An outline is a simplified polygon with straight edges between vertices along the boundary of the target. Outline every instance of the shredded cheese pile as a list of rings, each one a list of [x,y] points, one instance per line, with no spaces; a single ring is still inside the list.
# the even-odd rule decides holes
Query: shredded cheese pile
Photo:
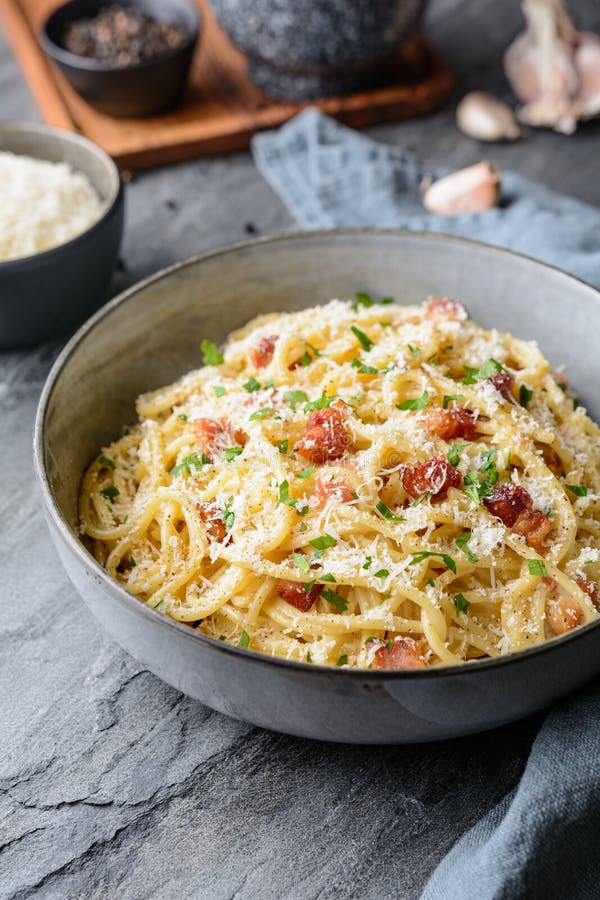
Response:
[[[320,308],[260,317],[230,337],[222,353],[208,340],[202,342],[205,365],[168,387],[138,398],[139,422],[93,460],[83,480],[80,503],[81,529],[101,565],[141,601],[213,638],[268,654],[309,663],[357,667],[410,668],[459,663],[521,650],[596,618],[600,575],[600,431],[535,345],[476,325],[457,302],[434,298],[422,307],[400,306],[359,294],[353,303],[334,300]]]
[[[71,169],[67,164],[50,162],[0,151],[0,262],[30,256],[67,242],[90,227],[100,217],[102,203],[86,177],[82,174]]]

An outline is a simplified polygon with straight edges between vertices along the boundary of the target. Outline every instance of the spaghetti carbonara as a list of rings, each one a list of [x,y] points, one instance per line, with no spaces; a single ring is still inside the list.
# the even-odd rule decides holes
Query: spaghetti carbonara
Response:
[[[80,501],[81,529],[104,569],[141,601],[211,637],[274,656],[312,663],[367,668],[416,668],[492,657],[530,647],[598,617],[600,569],[600,430],[577,403],[564,376],[553,371],[535,344],[475,325],[459,302],[434,297],[421,307],[397,305],[359,293],[353,303],[338,301],[294,313],[262,316],[231,336],[222,352],[207,339],[202,342],[204,365],[170,386],[138,398],[139,422],[97,456],[84,476]]]

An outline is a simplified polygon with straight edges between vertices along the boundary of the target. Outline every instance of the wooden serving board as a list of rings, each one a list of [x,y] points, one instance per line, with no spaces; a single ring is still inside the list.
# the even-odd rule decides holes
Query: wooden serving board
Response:
[[[274,101],[261,92],[249,78],[245,58],[231,43],[218,26],[205,0],[197,0],[203,19],[203,27],[192,68],[188,91],[183,104],[169,113],[147,118],[116,119],[96,111],[73,91],[42,50],[37,38],[41,25],[50,12],[61,3],[56,0],[0,0],[0,16],[29,85],[45,121],[51,125],[82,133],[103,147],[123,169],[140,169],[209,154],[245,149],[256,131],[281,125],[306,105]],[[351,126],[364,127],[384,121],[392,121],[430,113],[448,101],[453,85],[452,73],[422,36],[416,36],[409,41],[399,53],[392,80],[397,83],[344,97],[335,97],[311,102]]]

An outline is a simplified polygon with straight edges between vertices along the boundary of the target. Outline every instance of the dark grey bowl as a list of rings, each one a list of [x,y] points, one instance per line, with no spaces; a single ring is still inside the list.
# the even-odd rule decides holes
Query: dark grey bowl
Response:
[[[251,75],[256,83],[274,98],[298,100],[338,94],[346,94],[385,82],[389,77],[388,64],[401,45],[419,24],[427,0],[209,0],[222,27],[237,46],[248,56]]]
[[[116,262],[123,229],[124,201],[122,184],[117,167],[106,153],[90,141],[66,131],[35,124],[7,124],[0,124],[0,150],[56,162],[65,162],[86,175],[102,201],[103,212],[97,222],[84,232],[66,243],[36,255],[0,263],[0,349],[33,345],[44,340],[68,334],[95,310],[106,298],[106,290]]]
[[[180,47],[152,60],[129,67],[114,67],[101,62],[74,54],[63,48],[62,39],[66,25],[75,20],[94,16],[110,0],[72,0],[52,12],[41,31],[41,45],[59,68],[70,84],[87,102],[102,112],[112,116],[123,117],[147,116],[165,111],[178,103],[183,95],[200,29],[200,15],[192,0],[119,0],[121,5],[133,7],[164,21],[182,26],[188,34],[188,38]]]
[[[140,392],[161,386],[199,364],[201,337],[218,340],[259,312],[296,309],[366,289],[378,295],[395,294],[401,303],[419,302],[430,293],[461,297],[477,320],[529,339],[536,338],[553,363],[565,362],[574,385],[593,416],[600,418],[598,335],[600,331],[600,295],[595,290],[557,270],[518,255],[469,242],[434,235],[367,230],[299,234],[261,240],[214,251],[156,274],[106,305],[74,337],[56,362],[43,391],[35,428],[35,462],[47,520],[60,557],[80,594],[105,629],[147,668],[178,689],[223,712],[280,731],[312,738],[357,743],[397,743],[440,739],[480,731],[522,717],[555,701],[600,672],[600,620],[528,651],[494,660],[422,671],[371,671],[328,668],[270,658],[210,639],[144,605],[109,578],[80,541],[77,532],[77,499],[82,472],[101,446],[120,434],[123,424],[134,421],[134,400]]]

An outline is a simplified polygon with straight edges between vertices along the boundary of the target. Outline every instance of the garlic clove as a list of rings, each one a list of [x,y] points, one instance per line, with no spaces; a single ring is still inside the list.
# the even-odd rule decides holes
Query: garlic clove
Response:
[[[450,216],[483,211],[497,204],[500,190],[500,170],[492,163],[483,161],[442,178],[427,187],[423,194],[423,204],[428,211],[443,216]]]
[[[581,31],[578,35],[578,43],[575,53],[575,65],[579,79],[578,105],[582,117],[592,117],[600,114],[600,37],[594,34]]]
[[[523,135],[511,109],[504,103],[491,94],[479,91],[475,91],[465,95],[457,106],[456,115],[457,124],[460,130],[469,137],[484,141],[516,140]]]
[[[594,34],[576,31],[562,0],[523,0],[522,7],[527,23],[526,31],[517,38],[505,53],[504,66],[506,74],[515,94],[524,105],[516,114],[520,121],[533,126],[546,126],[570,135],[575,130],[578,119],[591,117],[600,114],[600,38]]]

